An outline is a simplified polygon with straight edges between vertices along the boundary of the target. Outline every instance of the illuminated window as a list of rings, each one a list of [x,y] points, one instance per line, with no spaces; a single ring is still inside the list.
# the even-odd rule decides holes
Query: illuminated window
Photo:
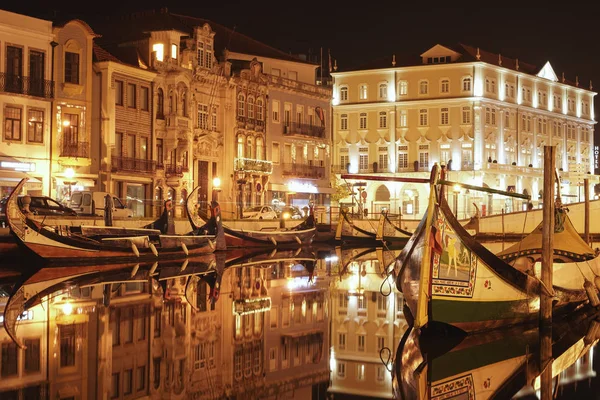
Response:
[[[163,61],[164,59],[164,45],[160,43],[154,43],[152,49],[154,53],[155,51],[156,57],[156,59],[159,61]]]
[[[428,81],[426,80],[421,80],[419,83],[419,93],[420,95],[424,95],[428,94]]]
[[[21,141],[21,129],[22,109],[15,107],[5,106],[4,111],[4,121],[5,125],[4,136],[5,140],[10,140]]]
[[[406,96],[408,93],[408,82],[406,81],[399,81],[398,84],[398,95],[402,96]]]
[[[399,126],[402,127],[407,127],[407,111],[405,110],[401,110],[399,116]]]
[[[388,91],[387,84],[385,83],[383,83],[379,85],[379,99],[385,100],[388,96]]]
[[[340,101],[348,101],[348,87],[341,87],[340,90]]]
[[[441,108],[440,113],[440,124],[443,125],[448,125],[449,123],[449,109],[447,108]]]
[[[177,51],[177,46],[176,44],[172,44],[171,47],[171,58],[176,59],[177,59],[178,49]]]
[[[368,88],[366,84],[363,84],[359,86],[359,99],[362,100],[366,100],[368,96]]]
[[[441,81],[440,88],[440,92],[443,93],[449,93],[449,85],[450,83],[448,79],[444,79],[442,80]]]
[[[245,96],[241,93],[239,93],[238,96],[238,116],[239,116],[243,117],[245,114]]]

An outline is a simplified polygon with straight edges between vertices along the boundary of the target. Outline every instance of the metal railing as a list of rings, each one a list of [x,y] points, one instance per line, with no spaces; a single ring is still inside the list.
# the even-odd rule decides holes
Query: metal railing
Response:
[[[141,159],[125,157],[117,156],[113,156],[111,164],[112,168],[118,171],[150,172],[154,172],[156,168],[156,162],[153,160]]]
[[[28,76],[15,75],[4,73],[0,73],[0,92],[6,92],[27,95],[44,98],[54,98],[54,82],[49,80],[33,78]]]
[[[171,164],[165,164],[164,172],[166,177],[175,176],[182,177],[183,175],[183,168],[181,165]]]
[[[282,166],[282,170],[284,175],[290,175],[298,177],[317,178],[323,178],[325,175],[325,168],[320,166],[315,166],[303,164],[289,163],[283,163]]]
[[[283,134],[286,135],[299,134],[313,137],[324,138],[325,136],[325,127],[323,126],[313,125],[309,124],[292,122],[287,125],[283,125]]]
[[[260,160],[256,159],[242,158],[236,158],[234,162],[234,171],[243,171],[253,173],[271,174],[273,170],[273,165],[271,161]]]
[[[75,142],[77,143],[62,142],[60,145],[60,157],[89,158],[89,142]]]

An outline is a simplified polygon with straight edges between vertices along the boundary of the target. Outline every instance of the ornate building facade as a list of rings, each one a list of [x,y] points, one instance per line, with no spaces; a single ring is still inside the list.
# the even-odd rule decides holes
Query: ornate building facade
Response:
[[[598,178],[590,174],[593,167],[594,92],[591,87],[556,74],[548,62],[542,68],[465,45],[453,47],[437,45],[422,53],[416,60],[391,57],[384,62],[358,70],[334,73],[334,170],[338,173],[365,173],[383,175],[427,176],[434,162],[447,164],[449,172],[449,180],[529,194],[535,207],[540,206],[543,187],[543,154],[545,145],[556,146],[556,169],[560,168],[563,181],[562,195],[567,202],[581,200],[583,178],[588,178],[591,186]],[[409,218],[421,218],[428,196],[428,188],[417,184],[367,183],[366,209],[376,213],[385,208]],[[527,202],[507,200],[503,197],[456,189],[451,191],[459,217],[468,217],[475,212],[473,202],[485,214],[523,210]]]

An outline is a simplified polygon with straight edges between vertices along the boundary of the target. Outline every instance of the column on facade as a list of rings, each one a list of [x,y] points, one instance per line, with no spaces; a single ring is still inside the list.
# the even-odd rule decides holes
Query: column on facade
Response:
[[[397,155],[396,146],[396,112],[395,108],[389,111],[390,116],[389,120],[390,124],[389,130],[390,138],[390,143],[388,147],[388,159],[389,157],[388,166],[388,172],[397,172],[397,163],[396,159]]]
[[[499,117],[498,132],[496,142],[496,150],[497,148],[496,156],[496,160],[501,164],[505,164],[505,157],[504,152],[505,150],[504,145],[505,137],[504,139],[505,123],[505,115],[510,115],[510,110],[506,109],[500,109],[499,112]]]
[[[581,161],[582,163],[581,156],[581,137],[582,126],[578,123],[576,126],[576,160],[577,164],[581,166]],[[585,172],[587,171],[583,171],[581,172]]]
[[[481,169],[483,165],[483,159],[485,147],[485,139],[484,135],[485,129],[485,118],[481,115],[484,111],[484,107],[478,102],[473,103],[473,130],[474,128],[473,137],[473,158],[474,166],[479,166],[474,169]],[[458,168],[462,165],[462,160],[461,158]],[[457,167],[453,167],[454,170]]]

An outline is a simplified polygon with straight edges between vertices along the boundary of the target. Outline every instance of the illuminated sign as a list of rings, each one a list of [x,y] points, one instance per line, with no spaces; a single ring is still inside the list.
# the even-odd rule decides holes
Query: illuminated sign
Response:
[[[35,171],[35,163],[14,162],[12,161],[0,161],[0,168],[26,172],[31,172]]]
[[[593,173],[596,175],[600,175],[600,131],[599,129],[595,129],[594,134],[594,144],[593,148],[594,152],[593,151],[594,163],[594,168]]]
[[[292,181],[287,184],[289,192],[290,191],[300,193],[318,193],[318,191],[317,187],[311,184]]]

